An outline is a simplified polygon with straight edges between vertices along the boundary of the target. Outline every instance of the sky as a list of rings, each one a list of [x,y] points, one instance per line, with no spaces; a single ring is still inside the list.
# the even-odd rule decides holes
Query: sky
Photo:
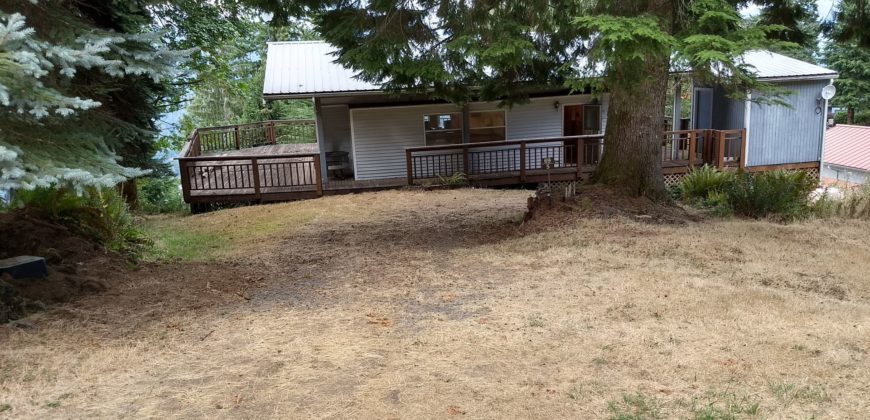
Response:
[[[824,20],[830,14],[836,0],[817,0],[818,14],[819,12],[820,19]],[[743,15],[749,16],[756,15],[759,11],[759,7],[753,4],[743,9]]]

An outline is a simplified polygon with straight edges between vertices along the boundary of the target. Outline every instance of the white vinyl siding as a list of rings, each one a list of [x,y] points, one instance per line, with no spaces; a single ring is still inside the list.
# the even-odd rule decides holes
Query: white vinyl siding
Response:
[[[458,106],[447,104],[436,104],[420,106],[364,108],[350,110],[355,152],[355,172],[357,180],[403,177],[407,175],[406,168],[405,148],[424,146],[424,128],[423,115],[457,111]]]
[[[351,119],[356,175],[357,180],[389,178],[406,176],[405,148],[424,146],[424,131],[423,116],[427,114],[455,112],[461,109],[455,105],[447,104],[433,104],[396,107],[357,108],[351,110]],[[506,139],[511,140],[553,137],[562,137],[562,108],[553,106],[558,101],[560,105],[589,103],[592,99],[592,95],[572,95],[531,99],[529,103],[518,105],[506,110]],[[470,103],[469,112],[499,109],[496,103]],[[603,94],[600,98],[601,109],[602,129],[606,126],[607,96]]]

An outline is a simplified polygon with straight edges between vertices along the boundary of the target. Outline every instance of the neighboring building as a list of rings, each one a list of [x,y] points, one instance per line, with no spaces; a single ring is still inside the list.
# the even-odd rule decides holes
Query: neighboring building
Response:
[[[836,125],[827,129],[825,137],[824,150],[824,156],[821,175],[823,182],[831,184],[835,183],[849,186],[867,183],[870,179],[870,127],[849,125]]]

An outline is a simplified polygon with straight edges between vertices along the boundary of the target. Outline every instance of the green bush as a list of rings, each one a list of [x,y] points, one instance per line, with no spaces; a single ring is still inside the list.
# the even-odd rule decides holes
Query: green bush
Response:
[[[816,181],[803,171],[773,171],[755,174],[739,173],[725,188],[725,192],[735,214],[748,217],[759,218],[774,216],[783,220],[791,220],[808,216],[810,212],[810,195],[816,187]]]
[[[742,172],[721,171],[715,168],[706,166],[691,172],[682,179],[679,185],[680,197],[683,201],[693,204],[698,204],[711,209],[714,214],[725,216],[733,214],[741,216],[756,218],[773,217],[786,221],[809,216],[813,211],[810,200],[810,195],[816,186],[815,180],[802,171],[776,171],[753,174]]]
[[[721,171],[705,164],[702,168],[693,169],[685,176],[682,179],[678,186],[681,199],[687,201],[702,201],[707,199],[711,193],[722,191],[723,187],[730,183],[733,179],[733,173]]]
[[[183,200],[179,178],[174,177],[168,177],[152,178],[148,177],[138,179],[137,183],[139,204],[139,211],[146,214],[177,213],[186,211],[187,207]]]
[[[122,195],[114,189],[102,189],[90,188],[77,192],[67,188],[38,188],[30,191],[17,191],[11,200],[10,208],[26,209],[39,212],[43,217],[66,226],[70,229],[134,260],[138,259],[150,243],[139,228]]]

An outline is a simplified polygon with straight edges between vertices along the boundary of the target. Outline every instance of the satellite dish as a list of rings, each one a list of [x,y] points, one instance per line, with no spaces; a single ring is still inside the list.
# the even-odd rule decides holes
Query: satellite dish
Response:
[[[822,98],[826,100],[830,100],[834,97],[836,93],[836,89],[834,85],[830,84],[829,84],[822,89],[821,94]]]

